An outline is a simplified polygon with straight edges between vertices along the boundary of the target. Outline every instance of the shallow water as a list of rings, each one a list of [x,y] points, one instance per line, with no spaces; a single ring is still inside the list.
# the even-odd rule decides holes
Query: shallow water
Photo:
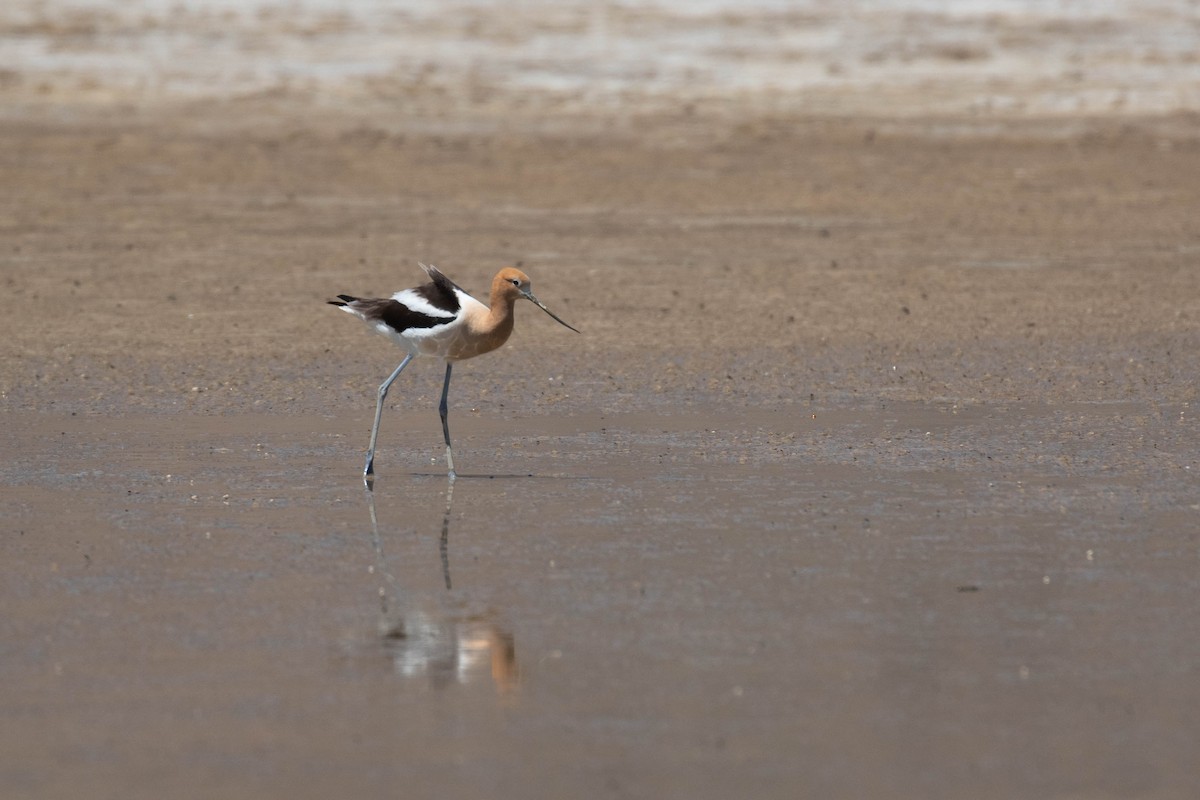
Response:
[[[882,408],[797,408],[738,416],[707,412],[458,420],[455,455],[465,475],[450,485],[441,470],[436,415],[388,411],[373,494],[357,478],[368,417],[14,417],[5,434],[2,579],[5,785],[11,796],[324,796],[402,793],[406,796],[781,796],[1000,797],[1110,794],[1183,798],[1199,779],[1186,718],[1197,706],[1197,503],[1184,410],[1107,406],[1021,408],[892,404]]]

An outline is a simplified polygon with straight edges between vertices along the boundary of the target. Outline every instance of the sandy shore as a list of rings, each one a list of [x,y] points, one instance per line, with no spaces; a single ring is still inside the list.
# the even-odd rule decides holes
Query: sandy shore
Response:
[[[5,284],[13,303],[6,320],[0,388],[10,408],[80,412],[342,408],[384,375],[395,354],[321,303],[335,293],[390,293],[419,279],[416,260],[435,262],[470,290],[484,291],[496,267],[521,262],[544,297],[587,334],[577,339],[525,314],[504,366],[480,364],[472,379],[491,391],[525,373],[534,384],[507,392],[511,402],[555,402],[562,411],[727,401],[730,405],[779,406],[818,396],[974,402],[1189,402],[1195,399],[1200,231],[1196,222],[1200,149],[1190,118],[989,123],[771,118],[744,120],[690,116],[578,120],[572,132],[529,130],[537,119],[474,119],[471,131],[429,132],[430,120],[342,118],[331,113],[283,114],[251,104],[191,107],[186,114],[5,121]],[[542,384],[561,375],[571,391],[547,390]]]

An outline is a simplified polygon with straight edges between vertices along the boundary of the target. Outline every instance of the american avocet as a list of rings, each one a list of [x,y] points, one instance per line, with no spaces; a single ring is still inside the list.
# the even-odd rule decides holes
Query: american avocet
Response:
[[[447,365],[439,409],[444,434],[449,477],[455,476],[447,418],[447,396],[453,363],[495,350],[506,342],[513,330],[515,301],[519,298],[528,299],[564,326],[579,332],[552,312],[532,294],[529,276],[514,268],[501,269],[493,279],[489,305],[485,305],[469,295],[433,266],[420,264],[432,282],[398,292],[389,299],[362,299],[347,295],[329,303],[361,318],[374,330],[387,336],[408,351],[402,362],[378,388],[376,409],[364,471],[364,480],[373,480],[375,450],[384,402],[390,386],[415,356],[440,357]]]

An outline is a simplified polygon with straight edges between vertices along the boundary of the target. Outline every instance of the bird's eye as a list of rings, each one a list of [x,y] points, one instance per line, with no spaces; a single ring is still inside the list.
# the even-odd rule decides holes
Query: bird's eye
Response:
[[[519,287],[520,285],[520,280],[514,278],[509,281],[515,286]]]

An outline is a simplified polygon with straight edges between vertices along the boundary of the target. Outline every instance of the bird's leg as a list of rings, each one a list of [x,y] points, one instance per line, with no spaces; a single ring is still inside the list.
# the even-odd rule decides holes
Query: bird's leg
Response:
[[[391,375],[379,386],[377,396],[377,404],[364,471],[364,480],[369,481],[374,478],[374,469],[373,464],[376,445],[381,419],[382,412],[387,392],[392,384],[413,358],[413,354],[409,353]]]
[[[447,453],[448,473],[450,479],[454,479],[456,475],[453,462],[450,438],[447,419],[448,413],[447,397],[451,376],[452,364],[447,361],[445,378],[443,390],[439,407],[439,411],[442,424]]]

